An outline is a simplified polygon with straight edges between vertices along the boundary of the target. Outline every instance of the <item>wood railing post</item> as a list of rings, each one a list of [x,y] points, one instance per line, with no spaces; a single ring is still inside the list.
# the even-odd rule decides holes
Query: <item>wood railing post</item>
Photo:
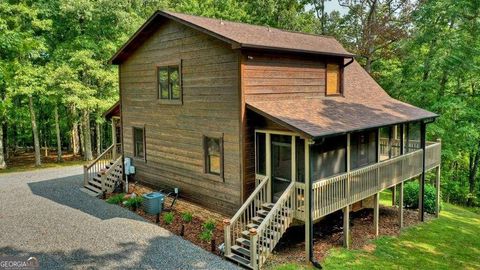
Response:
[[[251,228],[249,231],[250,235],[250,261],[252,269],[257,270],[255,269],[259,269],[259,263],[260,259],[257,252],[258,247],[257,246],[257,240],[258,238],[257,231],[255,228]]]
[[[101,190],[103,193],[106,189],[105,186],[107,175],[106,176],[106,171],[107,170],[103,169],[100,171],[101,177]]]
[[[83,170],[84,168],[84,186],[87,186],[88,184],[89,179],[87,178],[89,178],[88,174],[88,170],[87,165],[84,165]]]
[[[226,256],[230,255],[231,251],[231,235],[230,226],[231,224],[229,219],[225,219],[223,220],[224,228],[224,236],[225,240],[224,251],[224,256]]]
[[[117,152],[116,131],[116,126],[115,121],[116,121],[113,117],[112,120],[112,124],[111,122],[112,132],[112,145],[114,146],[112,150],[112,159],[115,160],[116,160],[117,156]]]

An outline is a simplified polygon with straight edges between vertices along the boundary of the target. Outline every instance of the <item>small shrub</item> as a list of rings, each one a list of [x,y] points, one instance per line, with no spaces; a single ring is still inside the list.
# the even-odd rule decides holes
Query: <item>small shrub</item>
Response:
[[[419,205],[418,206],[419,194],[419,185],[418,181],[414,181],[404,184],[404,206],[407,208],[418,209]],[[436,188],[429,184],[425,184],[425,192],[424,203],[425,211],[432,214],[435,213],[436,193]]]
[[[201,238],[199,239],[206,242],[210,242],[212,239],[213,235],[213,231],[207,230],[203,230],[200,234],[199,238]]]
[[[125,199],[124,200],[125,193],[119,193],[121,194],[114,195],[110,197],[106,200],[107,203],[112,204],[117,204],[122,203]]]
[[[174,220],[174,213],[172,212],[168,212],[164,214],[163,219],[164,223],[168,225],[172,224]]]
[[[180,215],[182,216],[182,220],[187,223],[190,223],[191,222],[193,218],[193,214],[189,212],[184,212]]]
[[[207,221],[202,224],[203,229],[207,231],[213,231],[215,229],[215,225],[216,225],[214,220],[212,219],[208,219]]]
[[[134,210],[135,210],[139,207],[140,207],[143,201],[143,197],[139,196],[135,196],[137,197],[134,197],[127,199],[124,203],[125,206]]]

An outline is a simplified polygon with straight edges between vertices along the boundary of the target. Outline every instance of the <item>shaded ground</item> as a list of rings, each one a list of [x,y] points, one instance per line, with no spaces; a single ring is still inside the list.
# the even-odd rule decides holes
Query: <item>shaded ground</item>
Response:
[[[78,190],[82,183],[82,168],[77,166],[59,169],[48,169],[29,172],[2,174],[0,180],[0,255],[23,256],[36,256],[42,269],[173,269],[236,269],[235,266],[156,225],[146,222],[143,218],[128,210],[114,205],[110,205],[99,199],[93,198]]]
[[[46,156],[44,151],[41,152],[42,156],[42,164],[39,168],[34,166],[35,162],[34,152],[30,151],[26,151],[22,150],[11,156],[6,161],[7,167],[8,168],[4,170],[0,170],[0,173],[19,172],[28,171],[36,169],[58,167],[70,166],[75,165],[82,165],[85,163],[80,156],[75,156],[71,153],[65,153],[62,155],[64,162],[58,163],[56,160],[56,151],[49,151],[48,156]]]

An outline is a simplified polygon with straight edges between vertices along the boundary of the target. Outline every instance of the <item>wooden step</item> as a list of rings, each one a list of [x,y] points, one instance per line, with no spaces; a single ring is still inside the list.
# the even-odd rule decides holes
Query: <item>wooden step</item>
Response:
[[[91,180],[87,182],[90,183],[88,184],[97,188],[101,189],[101,185],[102,187],[101,183],[100,183],[96,181]]]
[[[264,203],[263,205],[262,203],[262,208],[265,210],[269,211],[273,208],[274,204],[272,203]]]
[[[250,223],[251,224],[247,224],[247,228],[249,229],[256,228],[254,229],[258,228],[259,225],[258,224]]]
[[[232,253],[232,254],[225,256],[226,258],[239,264],[247,268],[252,269],[251,265],[250,264],[250,260],[247,259],[241,256]]]
[[[100,193],[98,194],[102,193],[101,189],[100,189],[89,184],[83,187],[85,187],[85,188],[97,193]]]
[[[248,249],[249,249],[250,245],[250,240],[246,239],[242,237],[241,238],[237,238],[236,240],[236,244],[240,246],[242,246]]]
[[[265,219],[262,217],[256,216],[252,218],[253,223],[258,224],[258,225],[262,223],[261,222]]]
[[[268,215],[269,211],[263,210],[258,210],[257,213],[257,215],[263,218],[264,218]]]
[[[231,251],[236,254],[244,257],[248,259],[250,259],[250,250],[245,248],[238,245],[234,245],[231,247]]]

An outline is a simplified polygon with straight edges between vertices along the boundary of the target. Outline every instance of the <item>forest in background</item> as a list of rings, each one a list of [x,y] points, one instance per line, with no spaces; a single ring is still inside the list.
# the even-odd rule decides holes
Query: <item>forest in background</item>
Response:
[[[51,148],[57,151],[60,162],[62,149],[90,160],[109,145],[110,129],[102,117],[102,113],[118,100],[118,76],[116,67],[108,64],[109,59],[155,10],[161,9],[268,26],[296,31],[334,36],[350,51],[357,55],[357,59],[391,96],[439,114],[440,118],[428,127],[428,140],[442,139],[442,188],[444,201],[480,206],[480,182],[478,174],[480,159],[480,16],[480,0],[337,0],[344,11],[325,12],[325,5],[334,0],[137,0],[6,0],[0,2],[0,169],[5,167],[5,161],[21,148],[34,148],[37,166],[42,162],[41,148]]]

